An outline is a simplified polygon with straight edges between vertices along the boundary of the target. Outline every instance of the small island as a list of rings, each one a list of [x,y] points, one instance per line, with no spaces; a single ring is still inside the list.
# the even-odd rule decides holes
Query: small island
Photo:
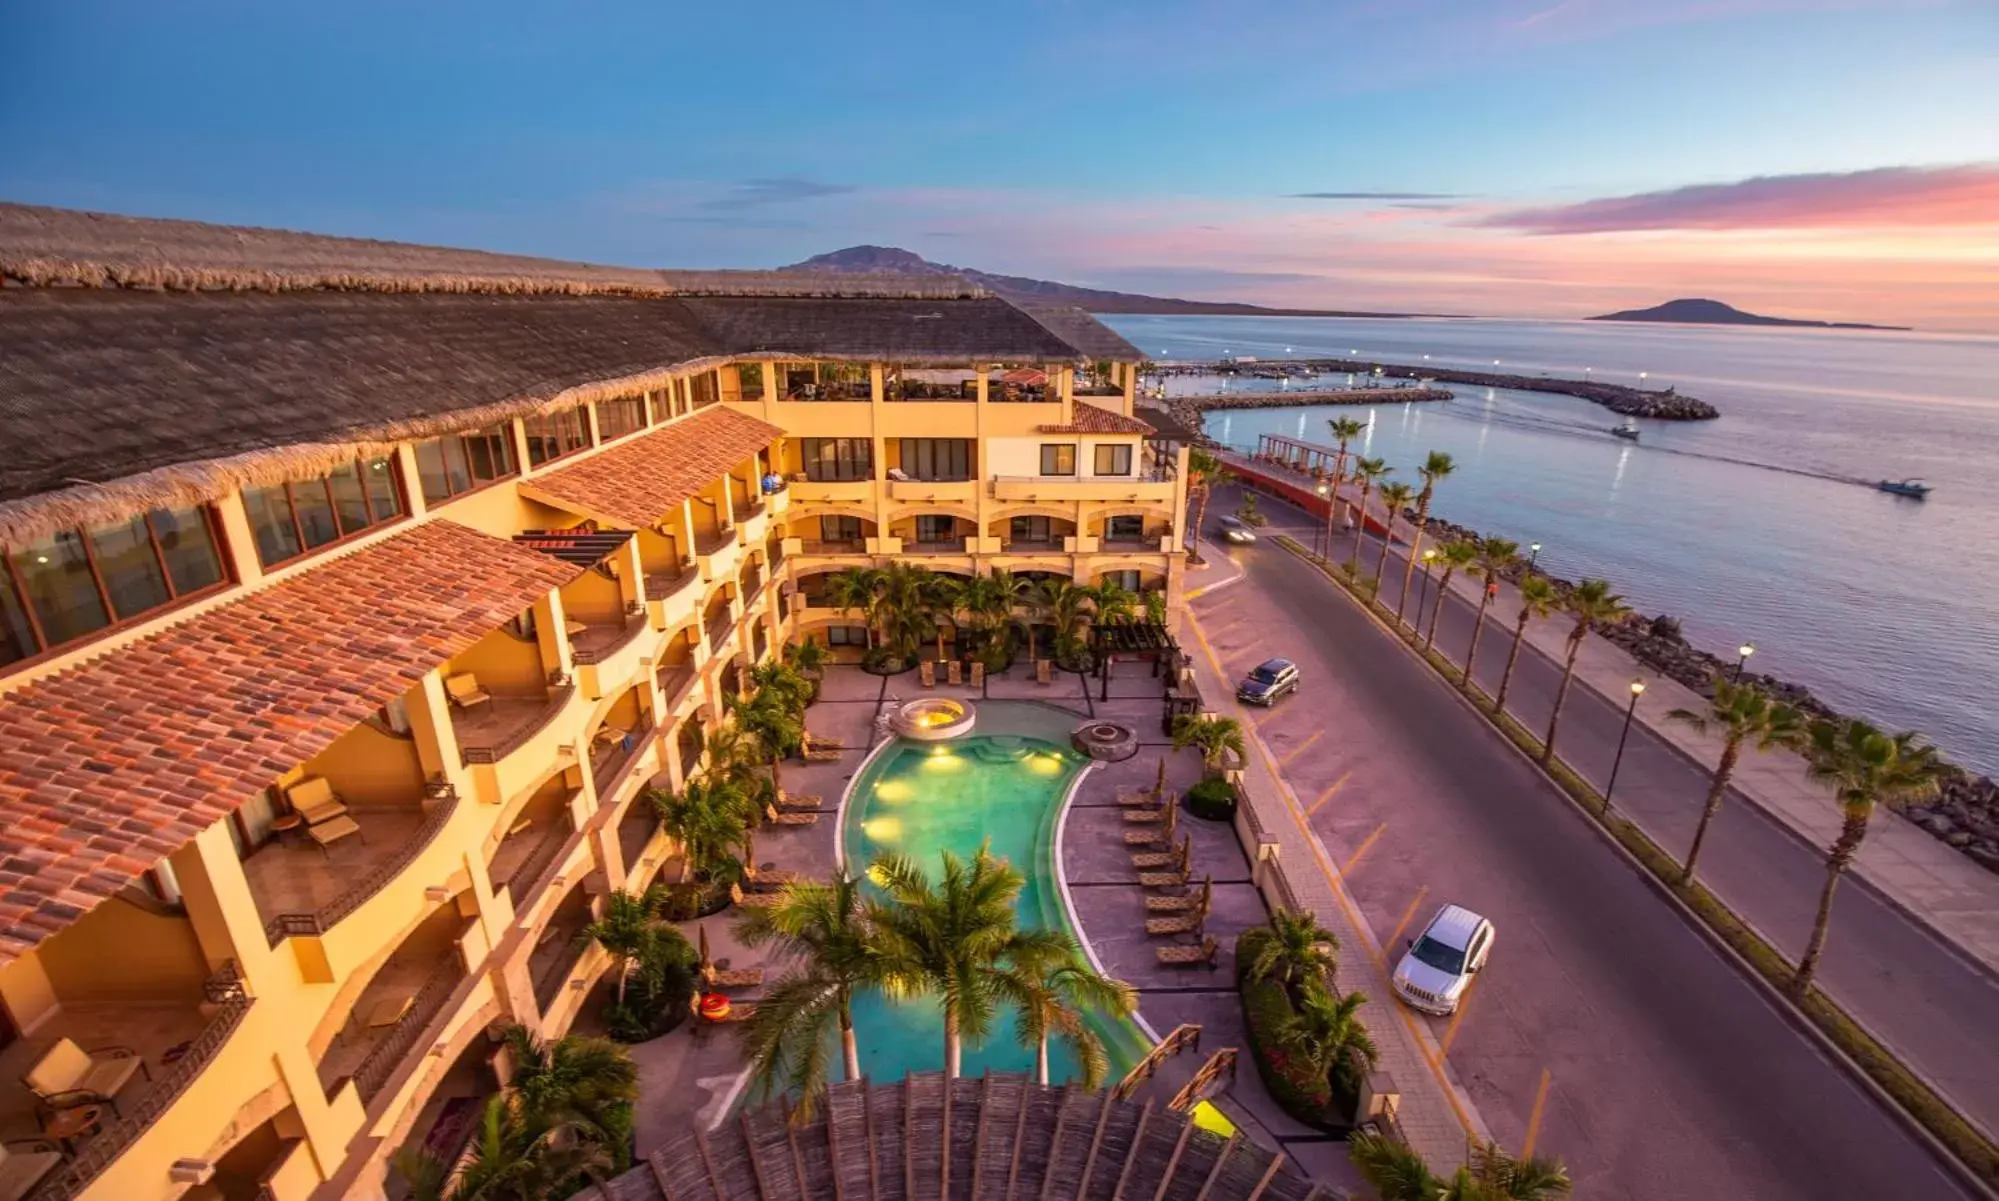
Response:
[[[1617,321],[1692,324],[1735,325],[1902,331],[1911,327],[1782,318],[1750,313],[1713,299],[1684,298],[1672,300],[1650,308],[1623,311],[1587,318],[1593,321]]]

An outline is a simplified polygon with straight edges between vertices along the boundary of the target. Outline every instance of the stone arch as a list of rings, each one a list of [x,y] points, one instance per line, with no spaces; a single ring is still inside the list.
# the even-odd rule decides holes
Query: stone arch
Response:
[[[1003,521],[1016,516],[1043,516],[1073,522],[1077,521],[1077,510],[1073,504],[1063,505],[1044,502],[1023,502],[997,506],[988,512],[988,521]]]
[[[903,505],[889,510],[885,519],[890,524],[906,519],[926,515],[936,515],[951,516],[977,525],[978,513],[975,506],[938,501],[926,501]]]
[[[816,518],[822,515],[855,517],[871,525],[876,521],[876,512],[871,504],[860,502],[836,501],[820,501],[814,500],[808,509],[793,508],[786,515],[786,528],[788,532],[794,525],[816,526]]]

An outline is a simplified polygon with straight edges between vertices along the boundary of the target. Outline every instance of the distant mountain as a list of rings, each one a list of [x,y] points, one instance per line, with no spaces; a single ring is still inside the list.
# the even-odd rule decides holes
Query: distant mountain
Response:
[[[1629,310],[1588,318],[1597,321],[1622,321],[1690,324],[1741,325],[1877,330],[1900,330],[1910,328],[1856,323],[1844,323],[1772,317],[1745,312],[1725,303],[1710,299],[1684,298],[1674,300],[1646,309]]]
[[[955,276],[969,280],[1011,300],[1075,306],[1094,313],[1401,318],[1428,314],[1276,308],[1240,303],[1165,298],[1080,287],[1057,282],[989,273],[975,269],[934,263],[904,249],[863,244],[820,255],[778,270],[789,272],[835,272],[851,274]]]

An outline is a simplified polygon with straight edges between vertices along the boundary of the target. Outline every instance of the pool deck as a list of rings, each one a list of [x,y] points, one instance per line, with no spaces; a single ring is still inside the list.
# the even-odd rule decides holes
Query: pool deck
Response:
[[[1267,920],[1265,905],[1249,879],[1249,865],[1230,826],[1181,816],[1180,830],[1191,837],[1193,878],[1212,872],[1215,884],[1208,930],[1223,947],[1217,969],[1159,967],[1151,949],[1163,941],[1144,934],[1143,890],[1137,884],[1115,799],[1117,792],[1152,787],[1163,755],[1169,789],[1182,790],[1201,776],[1194,752],[1174,752],[1161,731],[1161,685],[1144,665],[1126,665],[1112,678],[1107,701],[1098,682],[1058,672],[1049,686],[1037,684],[1024,668],[990,679],[983,699],[969,686],[923,688],[915,671],[884,679],[848,666],[831,668],[805,722],[814,738],[839,740],[847,748],[832,762],[784,765],[786,791],[824,797],[820,821],[813,826],[760,832],[756,843],[758,863],[826,878],[834,871],[838,800],[874,748],[875,717],[883,702],[938,695],[980,700],[1032,700],[1072,710],[1078,723],[1093,716],[1131,724],[1141,735],[1141,752],[1123,763],[1099,765],[1084,776],[1062,825],[1062,867],[1082,934],[1105,971],[1140,990],[1140,1017],[1161,1037],[1184,1022],[1202,1025],[1201,1049],[1170,1059],[1137,1095],[1165,1104],[1215,1049],[1247,1046],[1234,983],[1232,949],[1237,933]],[[641,1096],[636,1132],[639,1154],[647,1154],[692,1121],[710,1127],[732,1105],[744,1067],[733,1038],[727,1031],[683,1029],[630,1050],[639,1067]],[[1280,1148],[1316,1179],[1344,1189],[1358,1184],[1341,1144],[1286,1117],[1264,1090],[1253,1064],[1245,1060],[1215,1103],[1259,1142]],[[774,981],[784,968],[762,951],[746,951],[732,934],[733,910],[704,919],[713,956],[738,968],[761,964]],[[759,989],[730,994],[751,1001]],[[681,926],[692,941],[696,922]]]

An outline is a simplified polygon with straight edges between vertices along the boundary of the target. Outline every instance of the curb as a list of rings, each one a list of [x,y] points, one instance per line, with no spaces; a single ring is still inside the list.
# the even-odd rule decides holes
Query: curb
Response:
[[[1456,702],[1474,711],[1485,727],[1549,784],[1648,887],[1667,901],[1682,921],[1732,965],[1785,1022],[1811,1042],[1934,1156],[1952,1177],[1988,1201],[1999,1201],[1999,1191],[1970,1169],[1949,1147],[1831,1038],[1825,1031],[1621,842],[1616,834],[1498,725],[1498,721],[1452,685]],[[1418,648],[1412,646],[1385,619],[1286,539],[1279,544],[1309,567],[1319,571],[1348,603],[1356,604],[1375,625],[1392,635],[1405,652],[1414,655],[1441,683],[1452,684]],[[1757,928],[1715,897],[1715,903],[1766,945],[1770,942]],[[1822,993],[1828,1005],[1885,1049],[1889,1046]],[[1942,1093],[1897,1057],[1897,1063],[1948,1107]],[[1649,842],[1654,840],[1639,827],[1626,821]],[[1978,1125],[1959,1113],[1958,1118],[1974,1128]]]

